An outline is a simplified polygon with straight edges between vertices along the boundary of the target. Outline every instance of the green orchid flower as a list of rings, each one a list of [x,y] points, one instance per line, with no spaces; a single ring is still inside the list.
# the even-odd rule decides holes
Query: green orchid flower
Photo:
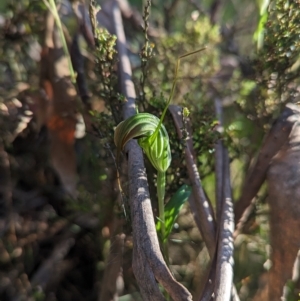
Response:
[[[117,162],[118,162],[120,154],[127,142],[132,139],[137,139],[139,144],[153,166],[157,171],[157,192],[159,208],[159,216],[161,237],[165,240],[165,220],[164,207],[165,185],[166,172],[171,162],[171,153],[168,134],[163,124],[164,118],[169,105],[172,99],[176,85],[178,70],[181,58],[197,53],[205,49],[205,48],[183,55],[178,58],[175,70],[175,74],[170,95],[161,117],[160,119],[152,114],[146,113],[139,113],[119,123],[115,130],[114,137],[114,141],[117,148]]]

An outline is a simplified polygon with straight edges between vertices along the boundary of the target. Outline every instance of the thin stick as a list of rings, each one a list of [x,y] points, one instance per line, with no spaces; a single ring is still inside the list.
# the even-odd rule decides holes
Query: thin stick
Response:
[[[56,22],[56,24],[59,30],[60,38],[61,36],[62,46],[64,51],[67,58],[70,72],[71,79],[72,83],[76,83],[76,77],[71,60],[70,54],[63,31],[62,25],[57,9],[56,5],[54,1],[55,0],[49,0],[49,2],[46,1],[48,0],[44,0],[44,2],[47,6],[53,15]]]

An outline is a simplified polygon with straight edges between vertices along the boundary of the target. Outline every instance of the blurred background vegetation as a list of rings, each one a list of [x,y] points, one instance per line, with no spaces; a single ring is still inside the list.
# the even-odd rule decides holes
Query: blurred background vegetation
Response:
[[[40,110],[36,94],[40,87],[40,61],[44,38],[47,1],[31,0],[8,1],[1,0],[0,7],[0,164],[1,229],[0,248],[0,300],[99,300],[104,281],[105,268],[114,263],[107,257],[113,234],[123,232],[127,234],[122,251],[123,277],[120,276],[120,300],[138,300],[137,287],[131,269],[131,251],[130,222],[125,218],[116,183],[116,173],[113,138],[114,127],[121,120],[119,108],[123,100],[116,87],[117,75],[115,66],[117,55],[109,62],[95,63],[94,51],[82,37],[72,7],[76,1],[60,1],[61,19],[70,37],[78,36],[89,94],[88,106],[95,129],[84,133],[75,142],[77,189],[73,195],[66,193],[59,171],[52,166],[47,127],[39,124]],[[231,165],[231,177],[234,200],[238,199],[245,176],[259,149],[264,135],[287,102],[298,102],[299,70],[300,13],[296,2],[281,1],[188,0],[152,1],[148,35],[153,49],[152,54],[141,64],[141,50],[145,44],[142,15],[145,1],[131,0],[129,9],[133,17],[123,16],[139,110],[160,115],[171,89],[176,61],[179,55],[205,47],[205,51],[182,60],[179,72],[179,78],[173,102],[189,108],[198,167],[206,193],[215,204],[214,144],[220,136],[215,130],[217,123],[213,101],[215,95],[221,99],[224,107],[224,131],[221,136],[229,150]],[[261,276],[269,269],[268,211],[266,190],[263,186],[257,198],[255,209],[235,243],[235,255],[234,280],[241,300],[252,300],[259,286]],[[187,203],[181,211],[169,239],[170,267],[176,278],[196,295],[202,272],[208,261],[208,255]],[[171,119],[168,115],[165,124],[169,133],[173,158],[167,179],[167,199],[183,184],[188,183],[183,154],[183,143],[178,138]],[[154,171],[147,162],[153,208],[157,211]],[[59,266],[47,276],[47,266],[55,256],[61,256]],[[79,99],[69,109],[82,113],[83,105]],[[141,74],[148,75],[141,84]],[[81,128],[78,120],[77,131]]]

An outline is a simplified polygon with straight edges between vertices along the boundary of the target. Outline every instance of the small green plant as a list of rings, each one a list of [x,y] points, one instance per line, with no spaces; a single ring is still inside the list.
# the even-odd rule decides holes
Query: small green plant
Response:
[[[162,241],[166,237],[164,205],[166,172],[171,162],[171,153],[168,133],[163,125],[163,121],[169,105],[173,96],[178,76],[178,71],[181,59],[204,50],[204,48],[183,55],[178,58],[175,70],[175,74],[170,95],[160,119],[152,114],[146,113],[139,113],[121,122],[115,129],[114,140],[117,147],[117,163],[119,160],[120,153],[128,141],[134,138],[138,139],[138,143],[142,148],[153,166],[157,171],[157,192],[159,208],[160,234]],[[166,246],[163,241],[163,249],[166,251]]]
[[[95,45],[94,53],[95,59],[95,70],[99,80],[98,80],[96,89],[99,94],[105,101],[108,108],[110,108],[111,113],[114,119],[120,121],[118,109],[119,111],[120,95],[114,91],[116,91],[115,86],[117,81],[117,77],[114,69],[117,62],[118,61],[117,56],[116,43],[117,37],[114,35],[109,33],[107,29],[100,27],[96,19],[96,15],[97,11],[101,9],[98,5],[97,7],[94,0],[91,0],[89,7],[89,11]]]

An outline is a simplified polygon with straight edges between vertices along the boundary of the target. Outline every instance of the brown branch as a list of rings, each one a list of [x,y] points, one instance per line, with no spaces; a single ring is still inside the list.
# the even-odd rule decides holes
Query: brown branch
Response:
[[[256,199],[253,199],[249,206],[246,208],[239,221],[237,225],[233,235],[234,239],[235,240],[237,236],[243,232],[244,227],[249,219],[250,216],[253,212],[255,208],[255,204],[254,200]]]
[[[70,50],[70,54],[74,70],[77,74],[76,78],[77,88],[78,86],[79,95],[81,99],[86,106],[86,109],[89,110],[90,106],[89,101],[90,97],[87,85],[84,66],[84,58],[80,50],[78,39],[79,39],[79,34],[80,32],[85,40],[88,46],[93,50],[95,43],[92,31],[89,17],[88,12],[85,5],[78,2],[72,4],[73,11],[77,19],[78,27],[79,25],[79,33],[77,31],[72,38],[72,42],[70,46],[69,44]]]
[[[216,233],[215,226],[214,215],[210,201],[207,198],[204,191],[201,183],[201,179],[197,168],[193,154],[194,152],[192,142],[192,138],[191,130],[187,129],[188,133],[188,137],[187,142],[185,149],[185,158],[188,171],[189,177],[192,183],[193,193],[189,200],[192,209],[196,208],[195,216],[197,216],[196,221],[197,224],[208,249],[211,258],[213,258],[215,250],[215,241]],[[174,105],[169,105],[169,111],[171,112],[177,131],[179,138],[182,139],[182,134],[181,130],[183,126],[182,122],[182,118],[181,107]]]
[[[219,301],[224,300],[228,300],[229,301],[232,294],[232,287],[236,292],[233,282],[233,250],[234,252],[233,239],[234,224],[233,205],[231,192],[230,175],[230,166],[228,152],[220,138],[216,145],[215,165],[216,177],[217,216],[218,224],[218,243],[217,241],[218,248],[216,258],[216,270],[214,282],[214,287],[215,299]],[[214,99],[215,109],[216,115],[219,121],[218,131],[222,132],[223,126],[223,111],[221,99],[215,96]]]
[[[224,169],[223,176],[223,196],[222,213],[220,222],[219,227],[218,250],[216,271],[215,290],[215,301],[229,301],[231,297],[232,286],[233,276],[233,253],[234,249],[233,240],[234,222],[233,205],[231,193],[229,161],[228,153],[226,149],[223,149],[223,165]]]
[[[294,264],[295,258],[299,250],[299,246],[297,243],[300,239],[299,231],[300,227],[299,187],[300,183],[299,160],[299,152],[300,130],[299,124],[300,108],[296,105],[289,104],[288,107],[293,110],[294,116],[287,117],[287,121],[294,123],[292,130],[289,134],[288,139],[273,158],[267,172],[268,196],[268,201],[270,209],[269,215],[270,229],[271,258],[272,266],[269,272],[268,287],[269,285],[268,300],[281,300],[283,287],[291,277],[291,271]]]
[[[140,288],[143,300],[164,300],[155,281],[155,278],[162,284],[173,300],[177,301],[188,300],[192,300],[191,294],[180,284],[174,279],[165,262],[161,253],[157,236],[149,194],[148,184],[143,159],[143,153],[136,141],[132,140],[126,145],[125,150],[128,156],[129,197],[130,201],[134,248],[133,257],[133,269]],[[123,117],[125,119],[135,114],[135,100],[136,96],[133,83],[131,79],[131,68],[126,47],[126,40],[124,32],[120,10],[117,2],[114,1],[112,17],[117,38],[117,45],[120,61],[119,66],[121,89],[122,94],[127,98],[123,108]]]
[[[216,221],[220,221],[221,216],[221,212],[223,200],[222,191],[224,174],[223,176],[224,169],[223,162],[223,155],[224,149],[223,142],[219,139],[216,144],[215,147],[215,164],[216,186]],[[216,96],[214,101],[216,114],[216,115],[219,122],[218,128],[216,130],[220,132],[220,134],[223,130],[223,122],[222,105],[221,100],[217,97]]]
[[[72,43],[70,49],[70,53],[72,64],[74,68],[74,70],[77,74],[76,79],[79,95],[80,96],[82,101],[87,107],[89,110],[89,106],[88,102],[90,98],[87,86],[86,78],[84,68],[84,60],[79,47],[78,40],[79,36],[76,34],[73,38]]]
[[[283,112],[282,113],[273,125],[270,131],[267,135],[264,141],[256,162],[245,181],[242,191],[241,197],[235,206],[235,220],[237,224],[242,216],[247,207],[251,204],[252,199],[255,197],[266,177],[267,171],[273,157],[280,149],[287,140],[296,122],[294,114],[299,112],[299,107],[295,105],[291,104],[287,104]]]
[[[79,25],[79,29],[87,44],[90,48],[94,48],[95,43],[94,42],[94,37],[92,32],[90,20],[88,11],[85,4],[78,2],[74,2],[76,3],[72,3],[72,7],[77,19]]]
[[[205,287],[199,301],[210,301],[213,293],[215,294],[214,300],[228,300],[232,297],[239,301],[236,289],[233,283],[233,250],[234,252],[233,239],[234,223],[233,206],[231,194],[229,159],[227,149],[225,149],[223,144],[220,140],[219,147],[219,154],[216,155],[216,167],[223,167],[218,170],[217,182],[218,180],[222,183],[216,183],[216,189],[220,189],[217,194],[220,198],[219,202],[220,210],[220,217],[218,225],[218,233],[217,250],[211,264],[209,276],[207,279]],[[221,122],[220,116],[222,116],[222,109],[217,100],[215,103],[216,107],[216,111],[220,113],[219,116],[220,126]]]

